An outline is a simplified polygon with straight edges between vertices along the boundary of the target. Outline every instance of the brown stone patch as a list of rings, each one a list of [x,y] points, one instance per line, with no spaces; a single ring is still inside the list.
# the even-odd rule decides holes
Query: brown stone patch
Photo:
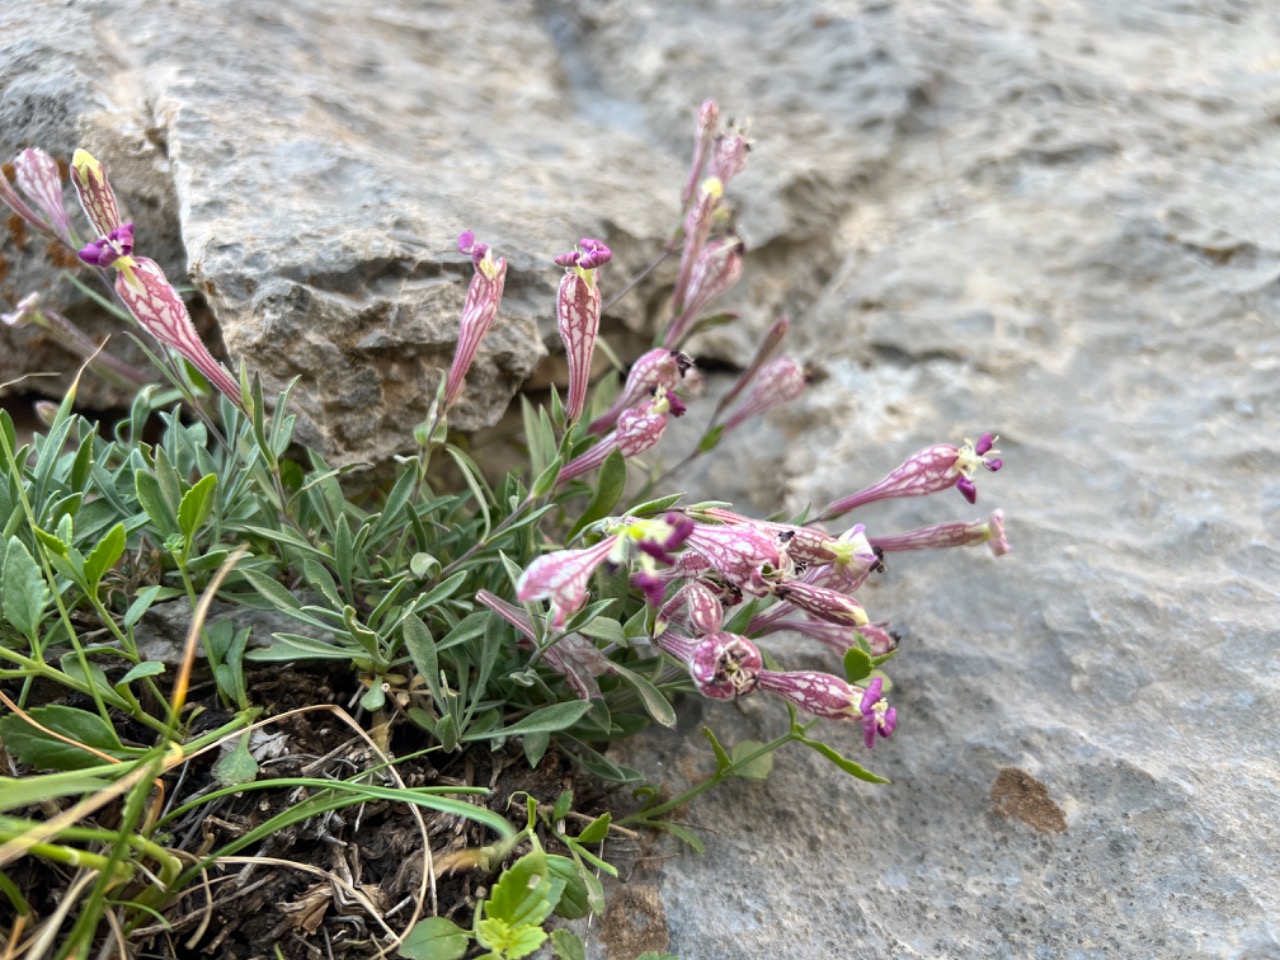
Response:
[[[655,886],[647,884],[626,884],[617,886],[609,894],[602,926],[601,937],[609,960],[630,960],[646,951],[665,952],[669,944],[669,933],[665,911]]]
[[[999,772],[990,793],[995,813],[1006,818],[1012,817],[1022,821],[1037,831],[1044,834],[1065,832],[1067,826],[1065,812],[1050,798],[1047,786],[1020,768],[1004,766]]]

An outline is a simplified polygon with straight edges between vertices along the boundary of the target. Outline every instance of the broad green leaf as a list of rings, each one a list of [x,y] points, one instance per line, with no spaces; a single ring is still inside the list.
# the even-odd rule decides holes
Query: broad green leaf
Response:
[[[550,935],[554,952],[555,960],[585,960],[585,946],[577,934],[570,930],[562,928],[552,931]]]
[[[576,862],[566,857],[550,854],[546,858],[550,875],[563,881],[564,887],[553,912],[566,919],[577,919],[586,915],[589,911],[587,886],[580,875],[579,868]]]
[[[213,506],[218,480],[217,475],[211,474],[201,478],[196,484],[192,486],[182,498],[178,510],[179,527],[189,543],[207,520]]]
[[[870,675],[873,667],[872,658],[864,651],[855,647],[851,647],[844,653],[843,662],[846,679],[851,683],[857,683]]]
[[[126,544],[126,531],[123,523],[117,523],[106,535],[102,537],[85,558],[84,563],[84,573],[91,590],[95,590],[106,572],[115,565],[123,554]]]
[[[344,605],[338,593],[337,585],[332,576],[324,565],[309,557],[303,559],[302,566],[304,578],[308,584],[319,592],[336,610],[340,610]]]
[[[545,853],[535,851],[521,857],[507,868],[494,886],[490,898],[485,905],[485,917],[502,920],[515,927],[542,923],[552,912],[565,886],[565,881],[551,874]]]
[[[749,762],[744,763],[745,758],[758,751],[766,745],[761,742],[754,740],[744,740],[735,745],[731,751],[731,756],[735,766],[734,775],[745,779],[758,780],[766,780],[773,768],[773,752],[766,752]]]
[[[415,609],[424,610],[443,602],[451,597],[461,586],[466,579],[467,575],[466,571],[459,571],[437,585],[420,598],[415,605]]]
[[[213,776],[224,786],[235,786],[255,781],[259,771],[259,767],[250,750],[250,734],[246,733],[235,739],[233,748],[221,755],[212,768]]]
[[[427,625],[418,616],[408,616],[401,627],[406,649],[415,668],[426,683],[434,700],[438,703],[442,700],[437,649],[435,642]]]
[[[536,710],[518,722],[507,727],[480,733],[467,732],[461,739],[465,741],[477,739],[487,739],[534,733],[553,733],[569,728],[580,719],[591,707],[591,703],[587,701],[576,700],[550,705]]]
[[[154,474],[144,469],[135,470],[135,492],[139,503],[163,539],[177,532],[178,528],[176,517],[169,508],[162,493],[160,485]]]
[[[30,639],[34,639],[39,624],[49,600],[49,592],[42,572],[24,544],[16,536],[10,538],[7,544],[0,584],[3,588],[3,610],[6,618],[22,633]]]
[[[604,641],[622,646],[628,646],[628,640],[622,624],[609,617],[600,617],[578,628],[578,632],[590,638]]]
[[[582,830],[576,838],[581,843],[600,843],[607,837],[611,821],[611,814],[606,812],[592,821],[587,827]]]
[[[625,459],[620,450],[613,450],[601,466],[592,497],[586,508],[569,532],[566,539],[571,540],[591,523],[608,516],[620,499],[625,489],[627,477],[627,468]]]
[[[119,691],[135,680],[159,675],[165,672],[166,668],[164,663],[157,661],[144,661],[132,667],[114,686]]]
[[[400,956],[409,960],[457,960],[465,954],[470,944],[470,935],[446,917],[431,917],[415,925],[399,948]]]
[[[804,737],[798,735],[797,740],[816,751],[836,765],[842,770],[858,779],[873,783],[889,783],[890,781],[867,770],[854,761],[843,756],[825,743]]]
[[[59,666],[66,675],[74,680],[97,689],[99,696],[107,703],[120,708],[129,709],[131,705],[111,684],[101,666],[91,660],[87,660],[88,670],[87,676],[78,654],[72,651],[59,658]]]
[[[67,742],[31,725],[25,718],[12,714],[0,719],[0,737],[9,753],[21,762],[33,767],[66,770],[75,770],[102,765],[103,758],[75,745],[82,744],[123,760],[140,755],[144,750],[123,748],[113,728],[97,714],[63,705],[32,708],[28,713],[33,721],[73,742]]]
[[[522,740],[522,745],[525,758],[530,767],[536,769],[543,758],[550,744],[551,738],[549,733],[543,733],[534,732],[523,735]]]

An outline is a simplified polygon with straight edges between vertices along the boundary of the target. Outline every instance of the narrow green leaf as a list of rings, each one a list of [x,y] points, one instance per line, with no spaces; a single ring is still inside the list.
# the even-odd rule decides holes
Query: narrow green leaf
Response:
[[[256,662],[290,662],[294,660],[312,659],[333,660],[350,660],[361,654],[359,650],[327,643],[303,636],[291,634],[274,634],[272,642],[268,646],[248,651],[245,655],[245,659]]]
[[[717,772],[723,772],[732,766],[732,759],[713,732],[708,726],[702,726],[702,732],[712,747],[716,760]]]
[[[3,610],[6,618],[23,634],[34,641],[39,624],[49,600],[49,592],[42,572],[24,544],[16,536],[10,538],[7,544],[0,583],[3,587]]]
[[[620,499],[625,489],[627,474],[627,468],[625,459],[619,450],[614,450],[606,459],[600,469],[592,497],[585,510],[570,530],[567,539],[571,540],[591,523],[608,516]]]
[[[482,540],[487,539],[491,529],[490,498],[483,481],[480,477],[478,468],[468,455],[452,444],[448,444],[445,448],[447,452],[457,465],[473,495],[483,520]]]
[[[861,780],[872,783],[889,783],[890,781],[867,770],[857,763],[841,755],[827,744],[801,736],[795,738],[801,743],[813,749],[829,760],[845,772]]]
[[[683,498],[684,493],[676,493],[643,502],[632,507],[627,510],[625,516],[649,516],[665,512],[677,503]]]
[[[117,523],[94,547],[84,559],[84,574],[91,591],[95,591],[105,573],[115,565],[123,554],[126,544],[126,531],[123,523]]]
[[[289,612],[300,610],[302,604],[284,586],[274,579],[250,568],[246,568],[238,571],[261,596],[279,610]]]
[[[400,956],[409,960],[459,960],[466,952],[470,943],[470,935],[446,917],[431,917],[416,924],[399,948]]]
[[[554,489],[563,465],[563,457],[558,456],[538,475],[531,489],[531,496],[539,499],[545,496]]]
[[[460,739],[464,741],[519,735],[538,732],[553,733],[572,727],[590,708],[592,704],[588,701],[575,700],[551,705],[536,710],[518,722],[507,727],[481,733],[469,731]]]
[[[192,486],[182,498],[178,510],[178,521],[180,530],[190,542],[208,519],[214,502],[218,480],[217,475],[211,474],[201,478],[196,484]]]
[[[443,602],[453,596],[465,581],[467,577],[466,571],[459,571],[437,585],[421,597],[415,604],[416,609],[425,610]]]
[[[321,594],[332,606],[336,610],[341,610],[344,604],[339,595],[337,585],[332,576],[324,565],[309,557],[303,559],[302,565],[303,575],[307,583]]]
[[[346,515],[339,515],[335,522],[335,565],[343,590],[343,594],[349,603],[354,603],[353,576],[355,561],[353,536]]]
[[[646,710],[655,721],[667,728],[674,728],[676,721],[676,714],[668,699],[645,677],[618,664],[614,664],[612,669],[637,691]]]
[[[522,746],[525,759],[531,769],[536,769],[543,758],[551,742],[551,734],[544,732],[533,732],[522,735]]]
[[[719,443],[723,435],[725,428],[725,424],[721,424],[714,427],[705,434],[699,442],[698,449],[700,452],[705,453],[712,451]]]

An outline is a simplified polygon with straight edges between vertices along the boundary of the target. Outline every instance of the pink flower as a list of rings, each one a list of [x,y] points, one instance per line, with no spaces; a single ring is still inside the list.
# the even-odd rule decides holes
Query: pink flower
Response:
[[[117,270],[115,290],[142,328],[158,340],[175,350],[192,364],[217,389],[238,406],[242,404],[240,386],[209,352],[199,337],[185,304],[165,276],[158,264],[148,258],[121,255],[111,263]]]
[[[756,676],[759,689],[778,694],[808,713],[823,718],[841,720],[861,717],[860,704],[866,691],[833,675],[816,671],[802,671],[782,672],[761,669]]]
[[[955,486],[970,503],[976,501],[976,490],[972,477],[979,466],[995,473],[1004,463],[992,455],[999,452],[992,449],[993,435],[983,434],[977,445],[967,439],[962,447],[946,444],[937,444],[920,450],[876,484],[834,502],[824,510],[820,519],[831,519],[865,504],[881,500],[927,495]]]
[[[452,406],[462,393],[466,375],[474,360],[478,347],[494,321],[503,293],[507,266],[504,259],[494,259],[488,244],[474,243],[474,234],[465,231],[458,239],[459,249],[465,253],[471,253],[475,270],[464,304],[456,351],[446,381],[444,404],[446,409]]]
[[[763,568],[769,568],[770,572],[781,567],[783,559],[776,537],[764,530],[748,526],[714,526],[698,524],[690,533],[686,541],[688,547],[705,558],[718,573],[733,585],[752,593],[764,592]]]
[[[556,551],[536,558],[523,573],[517,583],[517,597],[521,602],[536,599],[549,599],[551,606],[551,625],[557,629],[563,627],[569,617],[584,605],[588,597],[589,582],[594,570],[608,559],[618,541],[617,535],[606,538],[595,545],[585,549]]]
[[[716,135],[719,125],[719,106],[712,100],[706,100],[698,111],[695,132],[695,147],[689,176],[681,196],[681,205],[687,205],[692,197],[706,163],[707,153]]]
[[[568,268],[560,284],[557,305],[558,328],[565,347],[568,364],[569,380],[565,409],[569,421],[576,421],[583,411],[591,370],[591,363],[600,320],[601,297],[597,282],[597,268],[608,262],[611,257],[609,249],[599,241],[585,238],[579,242],[582,249],[556,257],[556,263]]]
[[[763,664],[762,657],[757,647],[744,637],[729,633],[717,633],[704,638],[696,645],[688,662],[691,676],[700,693],[712,699],[733,699],[751,693],[755,688],[757,675]]]
[[[680,623],[686,624],[702,635],[717,633],[721,629],[724,609],[719,597],[707,584],[697,579],[687,583],[662,609],[662,619],[678,619]]]
[[[618,426],[593,447],[564,466],[556,483],[564,483],[600,466],[615,449],[620,451],[624,457],[630,458],[648,450],[657,444],[666,428],[669,413],[677,416],[684,411],[675,395],[662,392],[647,405],[626,410],[618,417]]]
[[[638,358],[629,372],[622,391],[609,410],[591,423],[588,429],[590,433],[601,434],[613,427],[622,412],[652,397],[659,388],[669,391],[676,387],[693,363],[685,354],[663,348],[655,348]]]

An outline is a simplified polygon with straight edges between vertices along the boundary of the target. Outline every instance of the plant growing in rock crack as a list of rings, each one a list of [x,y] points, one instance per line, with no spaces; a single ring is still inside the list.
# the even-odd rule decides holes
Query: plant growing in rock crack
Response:
[[[516,745],[532,768],[553,748],[599,779],[639,784],[644,776],[609,756],[608,744],[675,721],[674,698],[688,692],[719,700],[776,695],[788,713],[787,732],[767,743],[743,740],[728,749],[705,727],[715,772],[672,799],[638,788],[639,806],[611,824],[664,827],[698,847],[697,836],[669,816],[696,795],[730,777],[763,778],[778,747],[798,742],[864,781],[882,780],[818,736],[817,723],[841,741],[850,722],[868,749],[898,725],[882,666],[898,652],[895,636],[854,597],[889,552],[983,544],[1005,553],[1003,515],[885,536],[842,518],[871,502],[955,490],[974,503],[977,471],[1001,469],[993,436],[924,448],[872,485],[842,497],[810,517],[752,519],[719,502],[687,502],[666,483],[688,460],[712,454],[732,430],[805,392],[806,370],[780,351],[791,324],[783,317],[766,332],[751,362],[716,405],[689,458],[664,475],[650,456],[700,380],[683,348],[698,331],[735,318],[712,310],[742,276],[744,247],[732,232],[726,189],[747,163],[747,139],[721,127],[714,103],[702,106],[681,222],[659,259],[679,255],[668,323],[625,376],[590,385],[611,251],[589,237],[553,260],[563,272],[554,308],[569,365],[567,393],[539,406],[521,396],[526,467],[491,479],[447,426],[473,360],[500,309],[507,266],[489,245],[464,232],[458,246],[473,265],[454,358],[394,479],[375,498],[352,496],[320,454],[296,445],[287,389],[270,405],[244,365],[234,379],[200,342],[183,302],[122,216],[102,165],[78,150],[71,178],[93,231],[86,242],[64,213],[57,163],[30,149],[15,162],[17,190],[0,176],[0,198],[34,229],[73,249],[116,298],[114,309],[161,345],[151,356],[171,386],[142,385],[128,417],[105,434],[102,425],[73,413],[74,387],[50,416],[47,432],[21,444],[9,415],[0,411],[0,515],[8,518],[0,542],[0,681],[6,708],[0,740],[25,777],[0,780],[0,887],[18,916],[7,942],[40,948],[62,937],[64,955],[82,955],[102,939],[199,921],[181,905],[190,884],[279,832],[376,801],[398,801],[434,816],[467,818],[498,833],[498,843],[442,858],[445,865],[497,864],[523,842],[534,848],[509,866],[467,932],[438,917],[419,924],[432,871],[424,825],[422,882],[399,934],[353,880],[344,882],[380,948],[415,956],[460,956],[474,939],[495,957],[520,957],[542,946],[542,920],[571,901],[600,910],[602,859],[585,848],[609,832],[608,816],[569,837],[558,800],[548,825],[569,856],[547,853],[537,835],[537,802],[522,833],[468,799],[486,791],[468,786],[406,787],[397,767],[427,752],[440,764],[468,749]],[[245,678],[254,668],[319,662],[357,677],[347,707],[365,721],[367,748],[344,775],[270,777],[269,703]],[[201,812],[231,794],[302,790],[288,808],[224,843],[192,844]],[[112,359],[36,298],[25,298],[6,322],[41,324],[104,376],[139,384],[147,376]],[[64,906],[42,917],[9,869],[26,856],[66,869]],[[187,640],[173,659],[145,652],[138,633],[147,618],[176,604],[189,608]],[[788,633],[811,638],[832,651],[834,672],[780,669],[768,652],[769,639]],[[221,747],[199,795],[180,794],[192,759]],[[189,710],[197,652],[204,652],[211,699]],[[251,638],[245,611],[272,614],[277,628]],[[314,705],[351,722],[341,707]]]

